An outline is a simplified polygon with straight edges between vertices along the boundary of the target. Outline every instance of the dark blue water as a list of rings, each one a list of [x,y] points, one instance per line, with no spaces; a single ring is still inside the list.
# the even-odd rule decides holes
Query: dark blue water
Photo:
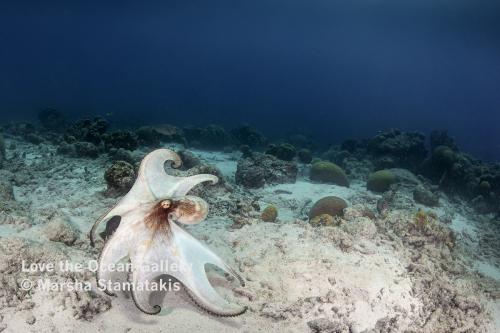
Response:
[[[465,149],[484,159],[500,160],[500,2],[482,0],[456,1],[377,1],[373,0],[327,1],[166,1],[161,5],[130,5],[75,4],[14,5],[0,3],[0,108],[3,120],[33,119],[40,108],[52,106],[76,118],[88,115],[112,113],[111,120],[129,123],[171,122],[179,125],[215,123],[232,126],[244,123],[255,125],[268,135],[277,137],[294,128],[307,130],[324,143],[337,143],[346,138],[367,137],[382,129],[397,128],[427,132],[433,129],[448,129]]]

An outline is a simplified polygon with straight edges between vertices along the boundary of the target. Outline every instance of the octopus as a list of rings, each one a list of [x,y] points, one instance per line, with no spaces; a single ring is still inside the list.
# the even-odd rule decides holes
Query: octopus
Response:
[[[150,305],[151,291],[135,287],[146,285],[163,275],[168,275],[180,282],[195,304],[209,313],[218,316],[230,317],[243,314],[248,308],[227,302],[213,287],[207,277],[206,268],[207,264],[214,265],[224,271],[233,280],[244,286],[244,281],[238,273],[224,262],[221,258],[187,232],[180,224],[195,224],[204,220],[208,213],[208,203],[201,198],[186,194],[195,186],[203,182],[218,183],[218,177],[208,174],[202,174],[186,177],[178,177],[167,174],[165,170],[165,162],[171,162],[174,168],[180,167],[182,159],[174,152],[167,149],[157,149],[149,154],[142,160],[136,181],[128,193],[112,208],[94,223],[90,233],[91,245],[95,245],[95,235],[98,225],[104,221],[111,221],[116,229],[113,233],[106,229],[105,244],[99,257],[96,277],[98,286],[109,295],[115,296],[107,287],[112,280],[112,266],[128,258],[131,268],[128,275],[132,298],[138,309],[147,314],[157,314],[162,310],[159,304]],[[151,269],[152,266],[161,269]]]

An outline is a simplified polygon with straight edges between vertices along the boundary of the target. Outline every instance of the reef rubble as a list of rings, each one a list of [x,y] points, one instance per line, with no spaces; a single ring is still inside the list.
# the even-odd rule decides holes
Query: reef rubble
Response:
[[[72,124],[52,110],[47,110],[40,118],[43,127],[26,124],[4,125],[0,155],[0,254],[0,332],[109,331],[160,331],[159,327],[168,327],[169,331],[245,332],[496,332],[500,330],[500,214],[499,210],[500,166],[479,161],[461,151],[445,132],[433,132],[429,147],[421,134],[390,131],[365,140],[350,140],[323,150],[294,134],[283,144],[271,142],[257,131],[247,126],[229,131],[217,126],[198,128],[179,128],[170,126],[115,129],[101,117]],[[195,188],[192,192],[209,202],[210,210],[206,222],[185,228],[238,270],[246,282],[245,287],[234,287],[222,295],[250,308],[245,315],[229,319],[212,317],[197,308],[182,291],[165,296],[164,304],[167,311],[154,318],[137,312],[123,294],[112,298],[96,288],[95,273],[85,265],[95,262],[106,239],[99,239],[93,249],[86,237],[94,220],[113,206],[134,181],[138,163],[154,147],[165,147],[180,152],[186,166],[178,170],[166,165],[167,172],[177,175],[214,174],[221,180],[216,186]],[[310,170],[315,163],[333,164],[342,171],[340,181],[310,180]],[[80,270],[41,269],[61,262],[86,267]],[[225,277],[210,269],[208,275],[213,285],[222,285]],[[53,281],[54,287],[47,290],[38,286],[39,281]],[[390,177],[373,178],[372,173],[386,169]],[[296,156],[301,149],[308,149],[307,157]],[[371,179],[377,186],[366,188]],[[27,282],[33,286],[25,291]]]

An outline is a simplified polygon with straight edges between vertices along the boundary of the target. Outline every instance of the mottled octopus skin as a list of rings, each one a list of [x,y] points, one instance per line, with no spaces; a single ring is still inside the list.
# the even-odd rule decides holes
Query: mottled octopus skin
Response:
[[[164,165],[166,161],[172,161],[175,168],[181,165],[180,157],[173,151],[165,149],[158,149],[147,155],[141,163],[138,176],[132,188],[121,201],[95,223],[90,234],[91,243],[94,244],[95,233],[100,222],[106,221],[115,216],[120,216],[121,220],[117,229],[107,241],[100,255],[97,276],[97,281],[111,281],[111,274],[106,269],[111,264],[115,264],[128,257],[134,269],[129,273],[129,280],[134,284],[152,281],[160,275],[167,274],[181,282],[194,302],[209,313],[219,316],[236,316],[244,313],[247,308],[229,303],[217,293],[208,280],[205,269],[205,264],[213,264],[238,280],[244,286],[244,280],[220,258],[181,227],[176,222],[193,224],[201,222],[208,214],[208,204],[201,198],[187,195],[188,191],[198,184],[205,182],[217,183],[218,179],[215,175],[203,174],[186,177],[177,177],[169,175],[165,172]],[[154,206],[164,200],[187,200],[194,205],[196,211],[178,215],[170,214],[166,221],[154,221],[160,223],[168,223],[167,231],[154,229],[144,221]],[[158,314],[162,308],[158,305],[151,306],[149,302],[149,291],[132,291],[133,300],[139,309],[148,314]],[[172,271],[163,271],[153,272],[139,268],[162,262],[168,262],[168,267],[176,266],[185,268]]]

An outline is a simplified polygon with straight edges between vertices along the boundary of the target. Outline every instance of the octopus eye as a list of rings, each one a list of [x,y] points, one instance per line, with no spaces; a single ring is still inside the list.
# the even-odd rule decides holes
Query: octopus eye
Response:
[[[171,221],[176,221],[178,218],[175,213],[171,212],[168,215],[168,220]]]
[[[163,209],[167,209],[170,208],[171,204],[171,201],[169,200],[165,200],[160,203],[162,204],[160,204]]]

